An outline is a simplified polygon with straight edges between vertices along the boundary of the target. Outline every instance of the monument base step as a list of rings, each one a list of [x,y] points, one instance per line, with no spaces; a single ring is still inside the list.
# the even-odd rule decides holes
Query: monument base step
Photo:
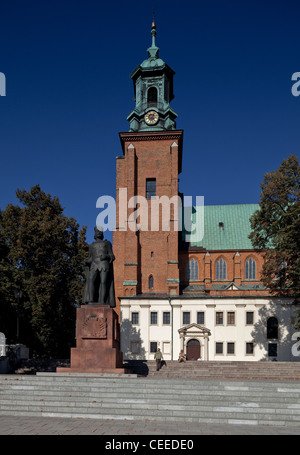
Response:
[[[56,370],[57,373],[71,373],[69,374],[76,373],[88,373],[86,374],[93,373],[114,374],[128,374],[132,373],[132,371],[127,369],[121,368],[114,368],[110,369],[106,368],[86,368],[88,369],[80,368],[75,368],[69,367],[71,368],[65,367],[58,367]]]

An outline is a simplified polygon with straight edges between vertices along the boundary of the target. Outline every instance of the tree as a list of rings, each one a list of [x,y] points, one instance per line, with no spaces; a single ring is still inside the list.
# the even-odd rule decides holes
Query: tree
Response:
[[[40,190],[40,186],[36,185],[29,192],[17,190],[16,194],[22,206],[16,206],[9,204],[4,211],[0,212],[0,271],[1,275],[0,292],[0,317],[5,306],[13,310],[20,323],[20,341],[29,346],[33,355],[48,357],[62,357],[69,356],[69,350],[74,341],[76,306],[80,303],[83,289],[84,272],[83,268],[87,250],[87,246],[85,238],[86,228],[80,229],[74,218],[69,218],[63,214],[63,210],[57,197],[52,197]],[[15,289],[23,291],[21,297],[16,299]],[[7,328],[10,333],[12,328]]]
[[[254,247],[264,251],[265,261],[262,270],[261,279],[273,294],[277,295],[294,297],[296,300],[300,295],[300,167],[296,156],[292,155],[283,161],[278,170],[265,174],[261,187],[260,209],[256,211],[250,220],[252,231],[249,237]]]

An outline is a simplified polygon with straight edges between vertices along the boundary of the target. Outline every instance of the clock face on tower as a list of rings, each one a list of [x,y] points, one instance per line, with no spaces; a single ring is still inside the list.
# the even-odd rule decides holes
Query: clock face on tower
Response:
[[[146,123],[150,125],[155,125],[153,124],[157,123],[159,117],[157,112],[153,110],[149,111],[145,114],[145,119]]]

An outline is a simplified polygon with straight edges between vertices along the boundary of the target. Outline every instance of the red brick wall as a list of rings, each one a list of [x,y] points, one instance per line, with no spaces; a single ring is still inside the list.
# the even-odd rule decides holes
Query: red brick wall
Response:
[[[123,152],[123,157],[117,159],[116,194],[117,207],[116,216],[116,229],[113,235],[113,246],[116,259],[114,264],[115,284],[116,297],[141,293],[160,293],[179,292],[179,283],[167,283],[168,279],[179,280],[178,255],[178,232],[174,230],[174,221],[170,221],[170,231],[161,231],[162,216],[160,218],[159,231],[151,231],[151,211],[149,199],[148,220],[148,231],[143,229],[138,232],[131,232],[129,223],[125,223],[126,230],[122,230],[119,224],[120,203],[119,198],[119,188],[127,188],[127,202],[134,195],[146,196],[146,178],[156,178],[156,193],[157,197],[166,196],[170,198],[178,195],[178,175],[181,169],[182,139],[182,131],[171,131],[169,132],[127,133],[120,133]],[[154,287],[149,291],[149,275],[153,276]],[[174,220],[173,207],[171,203],[170,219]],[[128,209],[128,218],[136,209]],[[138,218],[138,222],[145,222],[145,218]],[[124,281],[129,284],[124,286]]]
[[[223,291],[214,291],[210,288],[212,284],[229,284],[233,281],[238,286],[257,285],[261,284],[260,279],[260,272],[264,261],[263,254],[250,250],[241,250],[237,256],[235,251],[212,251],[208,253],[205,251],[179,251],[179,257],[180,279],[181,284],[190,285],[205,285],[206,290],[212,295],[251,295],[253,294],[268,295],[268,291],[259,289],[260,290],[243,291],[245,290]],[[256,280],[246,280],[245,269],[246,260],[251,257],[256,261]],[[187,273],[188,269],[188,263],[193,257],[198,263],[198,281],[189,281]],[[216,280],[216,263],[221,258],[225,260],[227,272],[226,280]]]
[[[267,291],[260,290],[250,291],[241,290],[227,291],[218,291],[212,290],[212,284],[228,284],[233,281],[239,286],[250,284],[259,284],[260,272],[263,262],[262,254],[252,251],[240,251],[238,256],[236,251],[213,251],[208,255],[206,251],[178,251],[178,232],[174,230],[174,222],[171,221],[171,231],[162,231],[161,226],[161,218],[158,232],[151,231],[151,209],[148,207],[148,231],[142,229],[138,232],[133,232],[128,225],[133,225],[127,221],[136,208],[127,208],[128,200],[133,196],[139,195],[146,197],[146,178],[156,178],[156,195],[170,198],[178,195],[178,175],[181,171],[182,143],[183,131],[168,131],[162,132],[120,133],[120,137],[124,156],[118,158],[116,164],[116,199],[117,203],[116,220],[116,229],[113,234],[113,246],[116,259],[114,264],[115,282],[115,288],[117,300],[117,312],[119,312],[119,297],[147,293],[179,294],[179,278],[181,284],[200,284],[205,285],[205,291],[211,295],[243,295],[268,294]],[[257,280],[253,281],[245,280],[245,262],[251,255],[256,261]],[[188,283],[187,272],[188,263],[191,258],[198,260],[199,277],[197,281]],[[221,258],[225,259],[227,266],[227,276],[225,281],[216,281],[216,262]],[[119,226],[119,218],[120,208],[127,209],[127,215],[124,226]],[[127,198],[122,204],[119,198],[119,188],[127,188]],[[149,278],[151,274],[153,278],[153,289],[149,289]],[[171,205],[170,219],[174,219],[173,209]],[[146,217],[138,218],[138,222],[145,222]]]

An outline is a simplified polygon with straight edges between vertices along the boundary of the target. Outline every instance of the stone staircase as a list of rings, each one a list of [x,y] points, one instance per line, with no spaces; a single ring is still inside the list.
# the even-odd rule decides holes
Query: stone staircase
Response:
[[[162,377],[164,371],[160,370],[161,378],[155,376],[139,377],[135,374],[123,375],[48,373],[38,373],[34,375],[0,375],[0,415],[9,415],[33,417],[51,417],[109,419],[144,420],[209,423],[213,423],[290,426],[300,426],[300,382],[260,380],[222,380],[198,378],[194,379]],[[190,368],[186,363],[182,367]]]
[[[252,380],[269,380],[300,381],[300,362],[272,362],[264,361],[260,362],[228,361],[191,361],[183,363],[179,363],[176,361],[166,361],[159,372],[156,371],[156,365],[155,361],[128,361],[125,366],[131,369],[132,372],[150,378],[174,378],[197,379],[207,379]]]

